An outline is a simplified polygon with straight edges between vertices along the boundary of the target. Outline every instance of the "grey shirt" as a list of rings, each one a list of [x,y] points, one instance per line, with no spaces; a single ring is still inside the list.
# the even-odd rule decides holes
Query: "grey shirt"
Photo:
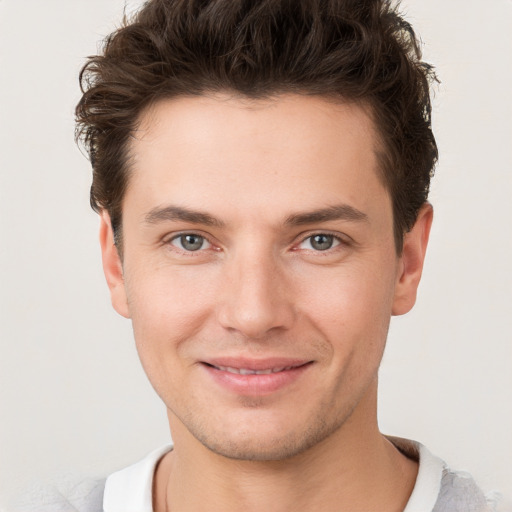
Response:
[[[4,512],[153,512],[152,503],[152,487],[154,470],[161,457],[173,447],[166,446],[152,452],[139,462],[113,474],[106,479],[82,481],[76,484],[62,482],[50,488],[38,489],[24,495],[15,507]],[[494,512],[497,505],[483,494],[470,475],[450,470],[442,460],[434,456],[420,443],[399,438],[387,437],[405,455],[419,462],[419,470],[415,486],[404,512]]]

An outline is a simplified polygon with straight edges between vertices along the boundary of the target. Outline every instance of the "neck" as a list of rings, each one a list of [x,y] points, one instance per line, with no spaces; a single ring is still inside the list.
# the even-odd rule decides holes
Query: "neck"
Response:
[[[242,508],[248,512],[270,510],[277,512],[293,510],[297,512],[316,510],[349,510],[353,512],[370,510],[393,511],[403,510],[412,491],[417,473],[417,464],[405,457],[379,432],[375,415],[376,405],[376,386],[369,391],[342,427],[312,448],[289,459],[278,461],[248,461],[232,460],[212,452],[192,437],[183,424],[173,417],[172,430],[176,448],[160,462],[155,475],[154,498],[156,512],[168,512],[176,510],[186,512],[204,509],[206,503],[210,512],[231,512]]]

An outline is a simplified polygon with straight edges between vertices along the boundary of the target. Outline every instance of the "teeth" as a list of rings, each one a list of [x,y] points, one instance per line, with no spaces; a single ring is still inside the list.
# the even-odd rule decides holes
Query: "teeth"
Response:
[[[230,373],[245,375],[261,375],[281,372],[282,371],[288,370],[293,368],[293,366],[284,367],[276,368],[272,368],[261,370],[254,370],[242,368],[238,369],[238,368],[219,366],[214,367],[222,371],[226,371]]]

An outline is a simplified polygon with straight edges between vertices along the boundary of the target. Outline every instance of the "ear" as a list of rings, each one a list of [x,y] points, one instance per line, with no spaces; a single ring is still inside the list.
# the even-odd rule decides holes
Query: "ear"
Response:
[[[401,315],[410,311],[415,304],[417,291],[421,277],[433,216],[433,208],[429,203],[425,203],[421,208],[418,214],[415,224],[409,232],[405,234],[404,239],[403,251],[399,259],[398,273],[392,310],[392,315]]]
[[[109,214],[106,210],[102,210],[100,217],[100,225],[99,236],[102,254],[102,260],[104,273],[110,292],[112,305],[119,314],[127,318],[130,317],[124,281],[122,264],[118,250],[114,243],[114,237]]]

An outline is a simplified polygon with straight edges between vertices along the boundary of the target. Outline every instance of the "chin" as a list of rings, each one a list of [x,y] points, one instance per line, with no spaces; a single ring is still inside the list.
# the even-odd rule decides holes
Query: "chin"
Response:
[[[292,458],[306,451],[313,446],[316,442],[298,442],[294,439],[275,438],[270,440],[266,439],[234,440],[204,439],[199,441],[207,448],[218,455],[229,459],[243,461],[280,461]]]
[[[281,461],[293,458],[306,452],[326,439],[341,426],[339,424],[329,425],[322,421],[318,421],[305,428],[290,429],[289,424],[287,429],[277,425],[272,429],[265,429],[263,424],[259,429],[257,424],[253,424],[251,428],[223,429],[216,432],[211,432],[189,430],[196,439],[205,447],[214,453],[229,459],[244,461]]]

